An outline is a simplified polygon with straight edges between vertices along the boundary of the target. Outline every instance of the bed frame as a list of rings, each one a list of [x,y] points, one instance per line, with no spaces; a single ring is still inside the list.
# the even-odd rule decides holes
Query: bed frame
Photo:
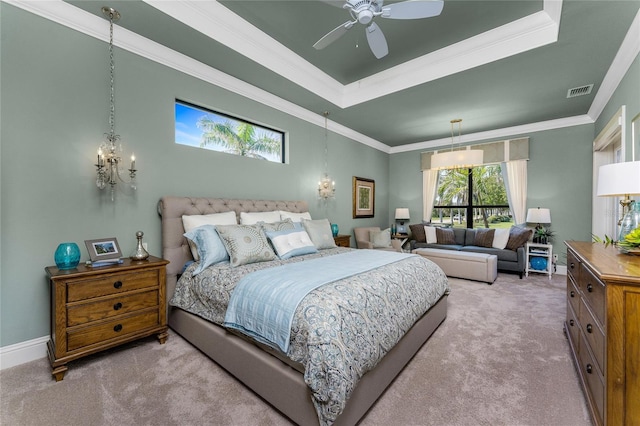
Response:
[[[219,326],[181,309],[168,307],[168,325],[175,331],[297,424],[304,425],[318,424],[317,414],[301,372],[250,342],[229,332]],[[299,213],[309,211],[306,201],[277,201],[176,197],[161,198],[158,204],[158,211],[162,220],[162,244],[163,258],[170,261],[167,267],[167,302],[172,298],[178,275],[187,261],[193,260],[185,237],[182,221],[182,215],[197,215],[235,211],[238,217],[241,211],[258,212],[281,210]],[[424,314],[374,369],[364,375],[353,392],[343,412],[334,425],[355,425],[369,409],[445,318],[447,313],[447,294]]]

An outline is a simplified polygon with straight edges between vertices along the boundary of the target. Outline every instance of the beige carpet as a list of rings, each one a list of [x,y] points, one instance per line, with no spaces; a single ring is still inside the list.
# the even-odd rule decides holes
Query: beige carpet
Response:
[[[520,280],[516,275],[500,274],[497,282],[490,286],[482,283],[452,279],[448,318],[362,420],[361,425],[551,425],[556,426],[591,425],[562,328],[565,311],[565,277],[556,275],[551,282],[542,274]],[[166,344],[161,345],[153,338],[71,363],[64,381],[57,383],[51,378],[48,362],[44,359],[17,366],[0,372],[0,425],[289,425],[289,421],[173,332]]]

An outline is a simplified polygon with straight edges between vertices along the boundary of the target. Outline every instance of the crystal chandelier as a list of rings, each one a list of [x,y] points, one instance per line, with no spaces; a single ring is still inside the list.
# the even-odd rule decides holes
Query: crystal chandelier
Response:
[[[328,200],[334,198],[335,194],[335,182],[329,176],[327,171],[328,165],[328,118],[329,112],[324,110],[323,114],[325,119],[325,131],[324,140],[325,144],[324,159],[325,159],[324,166],[324,170],[325,170],[323,175],[318,183],[318,198],[324,200]]]
[[[103,7],[102,12],[109,19],[110,25],[109,55],[110,59],[110,102],[109,125],[109,133],[105,134],[106,139],[99,146],[98,151],[97,172],[96,185],[101,191],[108,186],[110,186],[111,200],[115,201],[115,192],[118,182],[128,184],[131,190],[137,190],[136,182],[135,155],[131,156],[130,168],[128,170],[128,178],[123,178],[121,174],[122,161],[121,156],[123,150],[120,141],[120,136],[115,134],[115,107],[114,84],[115,64],[113,50],[113,23],[120,19],[120,13],[114,9],[109,7]]]
[[[431,162],[431,168],[436,170],[449,169],[471,168],[483,164],[483,151],[471,149],[453,150],[454,140],[454,127],[457,123],[458,129],[458,142],[461,143],[461,127],[462,119],[454,119],[450,121],[451,127],[451,150],[446,152],[439,152],[432,155]]]

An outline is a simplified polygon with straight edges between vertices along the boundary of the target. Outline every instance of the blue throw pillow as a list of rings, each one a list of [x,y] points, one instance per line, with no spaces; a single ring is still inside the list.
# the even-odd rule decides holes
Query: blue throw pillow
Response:
[[[216,230],[215,226],[211,225],[204,225],[188,231],[183,235],[192,242],[197,248],[200,264],[193,272],[193,276],[198,274],[211,265],[225,261],[229,261],[229,256],[223,243],[219,235]]]
[[[295,229],[289,229],[291,230],[273,231],[267,231],[266,234],[280,259],[287,259],[291,257],[314,253],[318,251],[305,230]]]

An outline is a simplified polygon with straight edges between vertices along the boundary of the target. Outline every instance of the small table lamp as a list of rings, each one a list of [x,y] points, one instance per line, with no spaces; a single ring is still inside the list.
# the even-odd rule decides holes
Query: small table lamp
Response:
[[[536,231],[542,228],[541,223],[550,224],[551,222],[550,209],[546,208],[542,208],[538,207],[539,208],[532,208],[528,209],[526,220],[527,223],[537,223],[536,228],[535,226]]]
[[[401,234],[407,234],[407,230],[405,225],[404,227],[404,224],[405,220],[409,221],[410,217],[409,210],[408,208],[396,208],[395,213],[395,220],[400,222],[400,226],[397,226],[396,233]]]
[[[640,195],[640,161],[624,162],[604,165],[599,167],[597,190],[597,196],[620,197],[624,197],[619,201],[622,208],[622,214],[617,225],[621,225],[624,218],[630,211],[630,206],[634,201],[630,199],[630,195]],[[622,240],[624,236],[622,230],[619,239]]]

